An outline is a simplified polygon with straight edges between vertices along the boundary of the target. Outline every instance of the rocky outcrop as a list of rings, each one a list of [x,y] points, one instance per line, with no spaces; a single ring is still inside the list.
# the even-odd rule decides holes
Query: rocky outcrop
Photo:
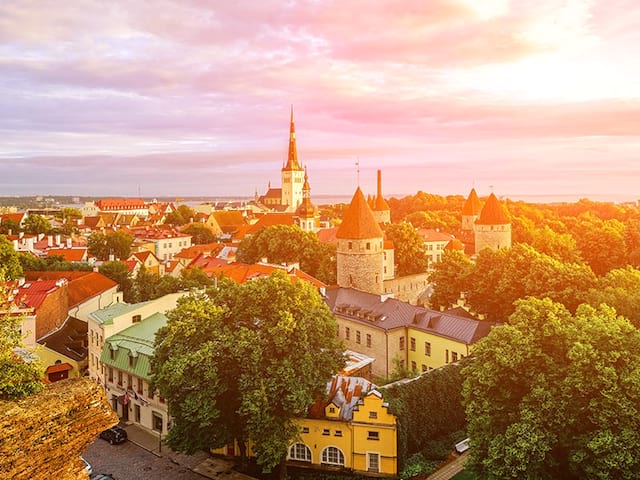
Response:
[[[118,418],[108,404],[103,389],[93,381],[87,378],[76,378],[53,383],[40,393],[14,402],[0,401],[0,478],[17,480],[34,479],[86,480],[88,477],[84,470],[84,466],[79,457],[95,439],[101,431],[118,423]]]

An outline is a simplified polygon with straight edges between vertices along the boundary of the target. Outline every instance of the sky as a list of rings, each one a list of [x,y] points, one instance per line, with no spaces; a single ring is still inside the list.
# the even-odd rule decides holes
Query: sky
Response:
[[[383,171],[384,194],[411,194],[419,190],[439,194],[467,194],[473,186],[481,196],[493,191],[500,196],[547,195],[640,197],[640,4],[635,0],[315,0],[299,1],[109,0],[76,0],[69,2],[16,0],[0,2],[0,195],[57,194],[111,196],[253,195],[280,184],[280,170],[287,154],[290,107],[294,106],[299,161],[307,166],[313,194],[350,195],[359,183],[365,193],[374,193],[377,168]]]

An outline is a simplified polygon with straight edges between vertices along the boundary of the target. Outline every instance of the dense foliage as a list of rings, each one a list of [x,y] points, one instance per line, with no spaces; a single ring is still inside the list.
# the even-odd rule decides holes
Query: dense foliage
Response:
[[[427,269],[428,263],[425,250],[424,241],[420,235],[411,224],[405,222],[396,224],[390,224],[385,227],[385,234],[387,239],[394,243],[394,260],[396,267],[395,276],[404,276],[419,273],[424,273]]]
[[[0,235],[0,277],[3,279],[13,280],[19,278],[23,272],[23,268],[21,264],[19,254],[14,250],[13,245],[5,236]]]
[[[91,264],[79,262],[71,262],[64,260],[64,257],[60,255],[50,255],[46,257],[36,257],[29,253],[20,253],[19,257],[22,267],[25,272],[30,271],[91,271],[93,267]]]
[[[169,324],[159,331],[156,338],[155,356],[152,362],[153,382],[167,400],[174,419],[174,425],[167,438],[168,444],[175,449],[188,452],[226,445],[235,439],[245,454],[247,442],[251,441],[258,462],[266,471],[283,462],[290,443],[297,433],[294,419],[305,414],[317,397],[322,395],[331,376],[344,365],[342,355],[343,347],[336,336],[336,321],[316,290],[306,282],[291,282],[281,271],[268,278],[257,279],[241,285],[225,280],[205,297],[188,297],[180,301],[178,307],[168,314]]]
[[[129,233],[120,230],[113,232],[106,233],[98,232],[92,233],[88,239],[88,252],[100,260],[109,260],[109,256],[113,255],[116,260],[127,260],[131,253],[133,238]]]
[[[183,225],[187,223],[192,222],[196,215],[193,209],[186,205],[180,205],[176,210],[168,214],[165,219],[165,223],[177,226]]]
[[[384,393],[385,397],[389,402],[392,410],[398,417],[398,452],[400,463],[404,465],[409,457],[419,453],[426,460],[431,459],[432,442],[438,439],[466,429],[466,421],[464,409],[462,403],[462,389],[463,379],[461,374],[462,364],[451,364],[442,368],[434,370],[407,383],[396,384],[386,389]],[[452,449],[451,443],[447,447],[447,453]]]
[[[518,302],[516,312],[509,318],[509,324],[495,329],[474,348],[475,359],[462,370],[465,380],[463,394],[472,445],[468,467],[484,478],[519,478],[526,479],[557,478],[570,479],[595,478],[636,479],[640,474],[640,332],[607,306],[597,309],[584,305],[573,315],[563,306],[548,299],[526,299]]]
[[[192,236],[192,243],[196,245],[208,244],[213,242],[217,239],[210,227],[204,224],[192,223],[183,229],[182,232]]]
[[[0,399],[13,399],[36,393],[44,388],[42,380],[44,373],[41,364],[36,361],[24,361],[15,351],[23,347],[22,341],[21,324],[23,316],[12,313],[11,289],[5,282],[2,268],[0,268]]]
[[[334,245],[320,242],[315,234],[306,232],[296,226],[282,225],[275,225],[266,228],[246,238],[240,243],[237,253],[237,260],[248,263],[255,263],[265,258],[271,263],[275,264],[288,263],[299,263],[301,270],[327,284],[336,284],[336,250]]]

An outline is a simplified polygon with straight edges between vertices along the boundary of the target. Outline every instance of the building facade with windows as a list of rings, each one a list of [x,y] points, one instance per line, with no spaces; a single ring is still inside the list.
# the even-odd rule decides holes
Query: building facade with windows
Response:
[[[154,352],[154,341],[156,332],[167,324],[167,317],[162,313],[156,313],[107,338],[100,359],[106,373],[104,384],[108,400],[119,417],[161,435],[166,434],[171,424],[167,409],[166,401],[150,388],[150,362]]]
[[[398,368],[405,368],[418,372],[428,371],[458,360],[470,354],[476,341],[487,335],[495,323],[478,320],[460,310],[440,312],[413,305],[394,298],[390,295],[378,295],[360,291],[350,288],[330,287],[324,290],[324,299],[336,318],[338,325],[338,335],[344,342],[347,348],[375,359],[372,365],[372,373],[374,377],[387,378]]]

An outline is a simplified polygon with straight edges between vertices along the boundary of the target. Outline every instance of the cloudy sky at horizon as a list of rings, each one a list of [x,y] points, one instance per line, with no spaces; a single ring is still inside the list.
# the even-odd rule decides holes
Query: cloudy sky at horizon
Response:
[[[640,8],[635,0],[405,0],[209,1],[187,0],[133,0],[54,2],[15,0],[0,5],[0,194],[137,195],[138,188],[143,195],[249,195],[280,183],[279,173],[287,148],[290,104],[295,106],[299,158],[308,168],[313,193],[344,195],[355,190],[357,159],[364,191],[374,191],[375,169],[382,168],[386,193],[403,194],[419,190],[442,194],[466,194],[473,184],[480,194],[529,195],[548,194],[637,196],[640,173]]]

